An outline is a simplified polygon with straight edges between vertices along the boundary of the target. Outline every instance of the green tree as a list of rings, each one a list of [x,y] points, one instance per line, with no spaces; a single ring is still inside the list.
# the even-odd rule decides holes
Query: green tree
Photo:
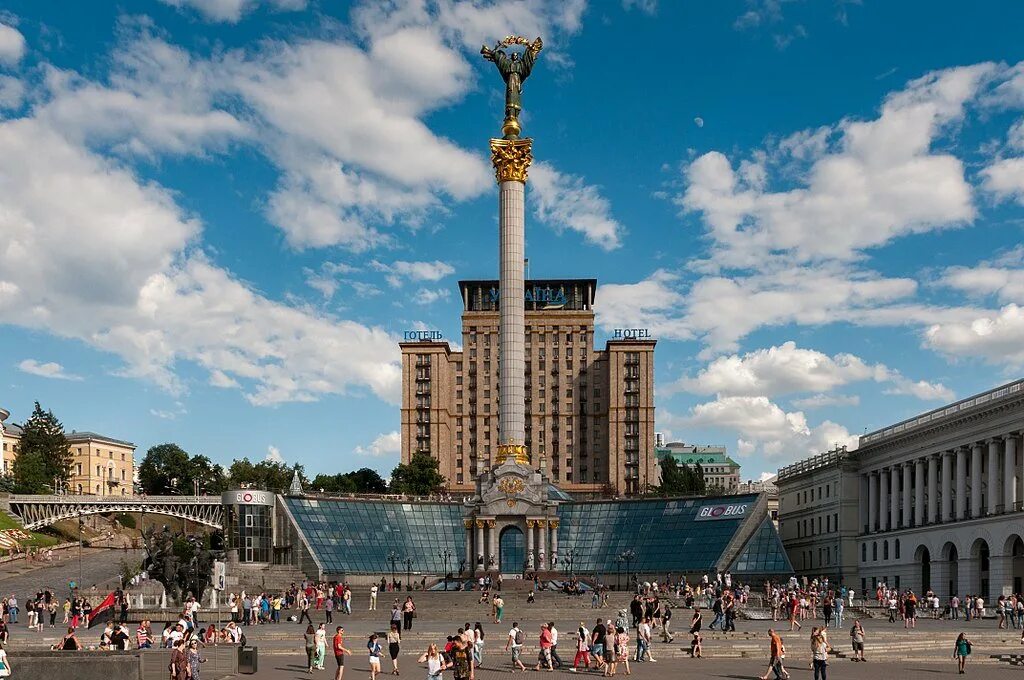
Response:
[[[194,487],[194,482],[199,481],[199,490],[201,494],[219,494],[226,490],[228,486],[226,475],[222,466],[212,462],[206,455],[195,455],[190,461],[190,477]]]
[[[408,464],[400,464],[393,469],[389,491],[396,493],[401,493],[413,495],[429,495],[443,491],[446,481],[439,471],[439,462],[427,453],[416,452]]]
[[[295,471],[299,472],[300,480],[304,486],[308,484],[308,480],[304,477],[304,467],[299,464],[289,465],[283,462],[263,460],[253,464],[248,458],[234,460],[228,470],[229,484],[235,487],[241,487],[256,488],[273,491],[284,491],[288,489]]]
[[[39,466],[42,466],[41,473],[45,479],[44,483],[52,489],[55,483],[60,486],[66,485],[70,479],[73,457],[61,423],[54,415],[52,411],[43,411],[39,402],[35,402],[33,413],[23,427],[23,433],[21,438],[19,458],[29,455],[29,459],[23,467],[23,473],[28,475],[22,479],[26,483],[35,484],[35,477],[40,473]],[[37,456],[39,460],[32,460],[32,456]]]
[[[653,490],[654,495],[665,496],[684,496],[705,495],[707,490],[702,468],[698,462],[693,468],[685,465],[680,465],[672,455],[665,455],[659,462],[662,480],[661,485]]]
[[[310,489],[327,493],[353,493],[382,494],[387,492],[387,484],[376,471],[369,468],[361,468],[359,470],[331,475],[319,474],[310,482]]]
[[[174,491],[184,494],[192,494],[192,460],[187,452],[175,443],[166,443],[150,447],[138,469],[140,485],[145,493],[151,495],[165,495]]]
[[[15,459],[12,467],[13,489],[14,493],[30,494],[52,493],[53,478],[49,476],[46,463],[39,451],[28,451],[22,450]]]

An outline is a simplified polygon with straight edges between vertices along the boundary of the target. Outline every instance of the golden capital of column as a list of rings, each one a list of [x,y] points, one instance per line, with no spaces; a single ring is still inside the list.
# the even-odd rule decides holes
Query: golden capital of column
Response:
[[[542,519],[538,519],[540,520],[537,520],[537,526],[540,528],[545,528],[547,525],[547,520]]]
[[[516,181],[526,183],[528,176],[528,169],[532,161],[532,139],[500,139],[490,138],[491,160],[495,170],[496,180],[499,184],[506,181]]]
[[[464,528],[469,529],[473,528],[474,524],[474,520],[470,519],[466,519],[462,522],[464,523]]]
[[[496,466],[502,464],[506,459],[510,457],[520,464],[529,465],[529,458],[525,445],[519,444],[499,444],[497,448],[497,453],[495,459]]]
[[[491,529],[495,528],[496,523],[496,519],[488,519],[486,520],[485,520],[487,527]]]
[[[549,526],[552,528],[558,528],[559,524],[559,520],[557,519],[551,519],[553,520],[549,520]]]
[[[526,519],[526,524],[528,528],[535,528],[536,526],[536,520],[530,519]]]
[[[478,528],[482,528],[486,525],[485,524],[484,520],[479,519],[475,520],[475,527]]]

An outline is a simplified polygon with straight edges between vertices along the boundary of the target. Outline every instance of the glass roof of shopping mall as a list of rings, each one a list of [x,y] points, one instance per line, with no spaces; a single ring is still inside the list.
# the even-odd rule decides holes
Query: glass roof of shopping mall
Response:
[[[734,574],[741,576],[748,574],[792,574],[793,570],[785,551],[780,538],[771,520],[766,517],[762,522],[756,533],[749,539],[739,556],[734,562],[730,570]]]
[[[573,549],[573,572],[610,574],[628,566],[619,557],[631,550],[633,554],[628,567],[632,572],[669,572],[693,574],[713,572],[739,531],[752,533],[745,545],[732,547],[739,555],[732,563],[732,570],[743,573],[791,575],[791,568],[772,522],[746,514],[731,515],[729,509],[744,506],[746,511],[754,511],[757,494],[711,498],[655,499],[568,502],[558,505],[560,567],[565,571],[567,550]],[[396,572],[405,572],[404,558],[413,558],[412,572],[444,573],[444,559],[437,555],[447,549],[452,553],[447,568],[455,574],[465,557],[465,536],[462,521],[463,506],[456,503],[407,502],[287,497],[283,500],[326,574],[366,573],[385,574],[392,568],[387,557],[392,550],[397,557]]]

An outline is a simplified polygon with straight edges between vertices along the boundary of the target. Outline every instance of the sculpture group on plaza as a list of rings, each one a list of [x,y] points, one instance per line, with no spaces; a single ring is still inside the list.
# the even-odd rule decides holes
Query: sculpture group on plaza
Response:
[[[143,538],[146,556],[143,562],[143,569],[150,577],[163,585],[169,599],[176,604],[181,604],[190,597],[201,600],[212,580],[212,571],[214,560],[220,556],[216,550],[206,548],[201,538],[193,535],[187,535],[181,532],[174,533],[165,525],[160,532],[151,527],[144,533]]]

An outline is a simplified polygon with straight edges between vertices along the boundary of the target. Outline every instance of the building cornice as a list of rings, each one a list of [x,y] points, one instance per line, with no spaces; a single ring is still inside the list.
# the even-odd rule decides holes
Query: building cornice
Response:
[[[919,418],[908,422],[917,422],[913,426],[879,440],[864,443],[866,437],[861,437],[862,445],[854,454],[861,461],[882,453],[904,448],[911,444],[944,432],[960,429],[972,423],[976,423],[1013,410],[1024,410],[1024,389],[1019,389],[1007,396],[959,410],[953,414],[921,423]],[[906,422],[902,424],[906,428]]]

